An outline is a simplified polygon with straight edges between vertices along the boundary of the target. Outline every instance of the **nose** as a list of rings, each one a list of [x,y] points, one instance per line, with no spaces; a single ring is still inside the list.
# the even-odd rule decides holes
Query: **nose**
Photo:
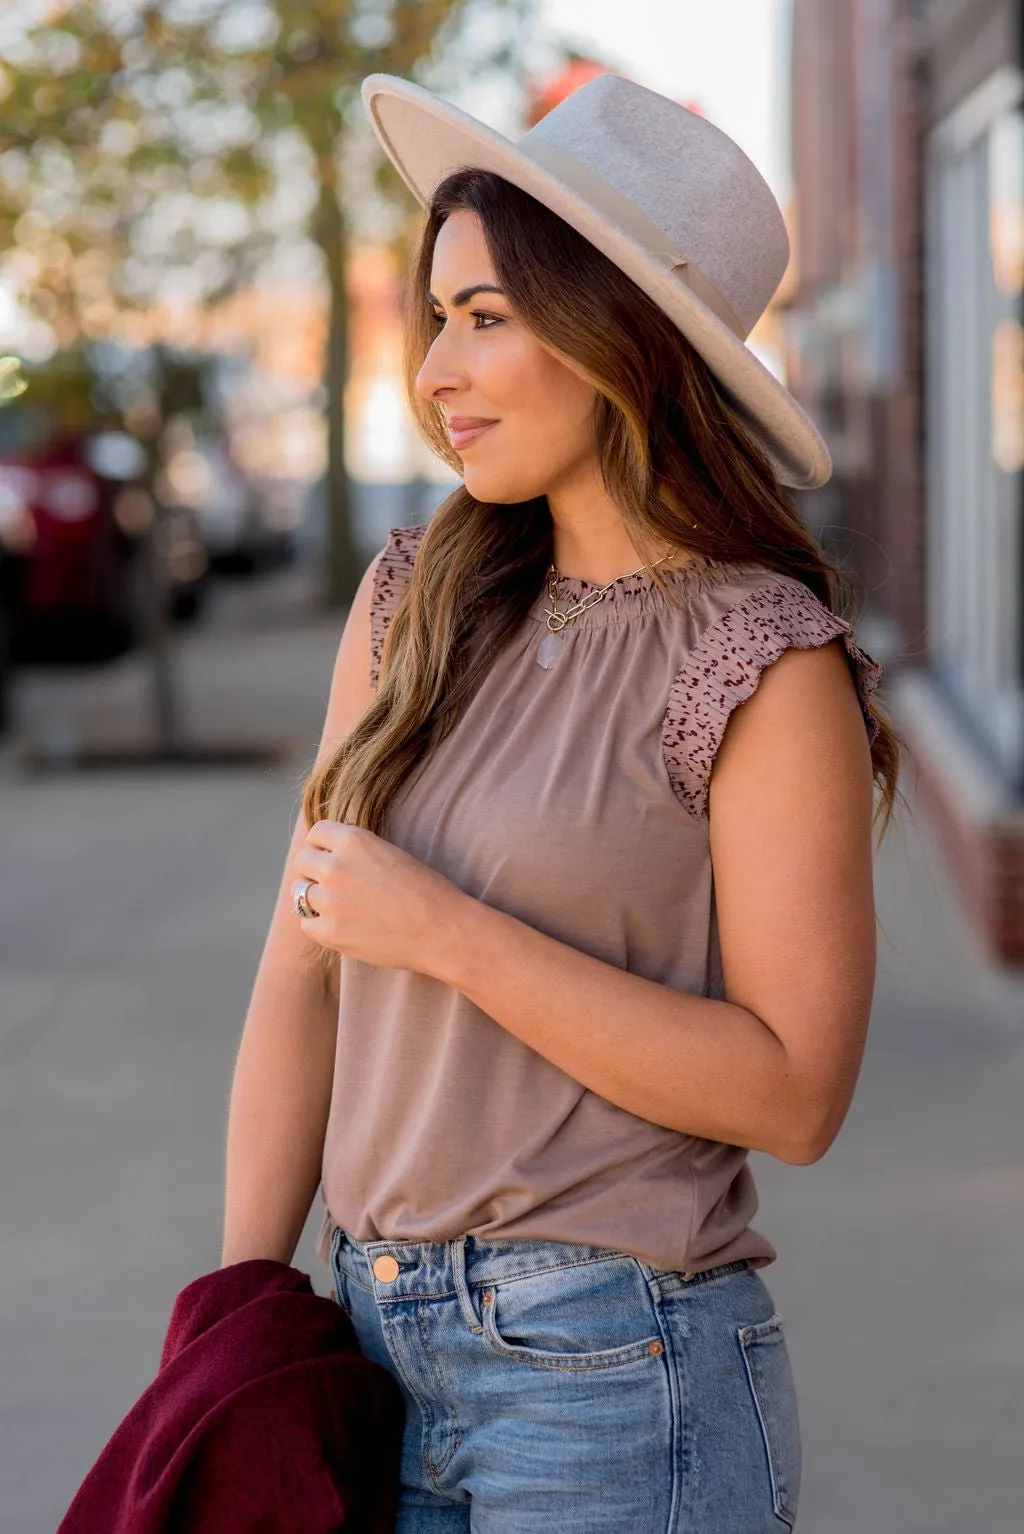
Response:
[[[426,400],[439,400],[446,391],[464,389],[468,380],[459,358],[457,346],[450,331],[445,326],[435,337],[415,378],[415,389]]]

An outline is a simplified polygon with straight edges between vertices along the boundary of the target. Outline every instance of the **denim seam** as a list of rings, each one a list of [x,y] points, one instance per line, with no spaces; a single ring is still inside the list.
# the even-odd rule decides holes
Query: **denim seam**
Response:
[[[454,1439],[445,1456],[440,1462],[433,1462],[423,1453],[424,1464],[436,1489],[440,1490],[437,1479],[449,1465],[462,1441],[462,1428],[454,1409],[454,1404],[447,1395],[438,1391],[437,1400],[443,1405],[447,1415],[446,1432]],[[425,1306],[421,1304],[417,1306],[416,1319],[423,1357],[430,1360],[432,1373],[437,1377],[439,1385],[443,1386],[444,1382],[436,1364],[431,1349],[431,1337]],[[431,1412],[428,1439],[433,1430],[437,1418]],[[424,1412],[424,1427],[426,1433],[428,1417]]]
[[[654,1355],[650,1353],[651,1343],[663,1339],[652,1336],[617,1348],[576,1353],[556,1353],[509,1344],[500,1334],[493,1304],[484,1311],[483,1337],[497,1355],[535,1367],[549,1369],[558,1372],[587,1372],[626,1365]]]
[[[507,1284],[546,1274],[572,1270],[599,1263],[628,1260],[638,1261],[628,1253],[618,1252],[603,1256],[555,1263],[509,1273],[494,1273],[489,1276],[466,1278],[469,1290],[483,1288],[499,1283]],[[426,1292],[419,1290],[394,1295],[396,1300],[410,1300],[417,1299],[430,1300],[457,1297],[457,1286],[449,1289]],[[349,1272],[349,1278],[368,1293],[375,1293],[374,1289],[361,1280],[355,1272]],[[669,1270],[672,1274],[678,1270]]]
[[[684,1280],[679,1272],[657,1273],[651,1282],[657,1286],[657,1292],[664,1298],[675,1296],[682,1299],[697,1289],[702,1289],[728,1282],[731,1279],[741,1277],[754,1271],[748,1266],[741,1269],[733,1269],[727,1264],[725,1272],[710,1268],[688,1280]]]
[[[620,1262],[631,1257],[631,1253],[613,1252],[602,1256],[546,1264],[542,1266],[508,1273],[495,1274],[490,1277],[474,1277],[471,1281],[471,1286],[487,1286],[493,1284],[507,1284],[533,1277],[546,1274],[572,1270],[600,1263],[615,1261]]]
[[[767,1321],[738,1327],[738,1336],[742,1358],[760,1428],[768,1463],[769,1478],[774,1512],[792,1529],[795,1510],[790,1506],[779,1460],[780,1451],[773,1423],[765,1416],[759,1384],[755,1379],[755,1365],[749,1347],[781,1334],[783,1329],[782,1317],[776,1311]]]
[[[389,1355],[401,1380],[419,1409],[422,1423],[420,1448],[420,1457],[432,1480],[435,1468],[429,1458],[427,1451],[434,1419],[429,1402],[424,1398],[416,1387],[403,1364],[400,1348],[396,1349],[392,1346],[385,1315],[381,1314],[380,1319],[382,1336]]]
[[[346,1315],[350,1315],[349,1308],[345,1303],[345,1285],[343,1281],[345,1277],[340,1260],[340,1244],[337,1230],[329,1247],[329,1260],[328,1264],[333,1288],[339,1306]]]
[[[650,1352],[650,1342],[656,1339],[631,1344],[620,1350],[615,1350],[612,1356],[597,1362],[601,1355],[592,1353],[577,1355],[581,1361],[577,1363],[558,1361],[563,1358],[568,1359],[574,1355],[550,1355],[550,1362],[542,1353],[504,1344],[500,1346],[495,1345],[493,1334],[485,1327],[484,1335],[496,1354],[535,1368],[540,1368],[558,1372],[594,1372],[610,1368],[617,1368],[640,1361],[645,1357],[653,1357]]]
[[[372,1296],[375,1292],[373,1286],[367,1284],[354,1272],[347,1268],[345,1271],[348,1281],[363,1291],[363,1292]]]
[[[680,1527],[683,1489],[690,1481],[692,1459],[690,1437],[687,1431],[684,1360],[678,1354],[675,1334],[666,1321],[662,1294],[659,1287],[652,1294],[652,1301],[661,1333],[664,1349],[662,1360],[667,1375],[670,1423],[671,1463],[671,1485],[668,1530],[673,1531]]]
[[[676,1269],[664,1270],[656,1269],[627,1253],[620,1253],[612,1256],[589,1258],[488,1277],[474,1278],[466,1283],[469,1291],[482,1289],[494,1284],[509,1284],[546,1274],[571,1270],[602,1262],[619,1261],[630,1258],[640,1267],[649,1283],[667,1284],[673,1293],[677,1281],[682,1291],[728,1277],[742,1271],[751,1271],[746,1259],[697,1272],[690,1280],[682,1277],[684,1270]],[[435,1290],[426,1293],[420,1290],[384,1296],[389,1303],[423,1300],[432,1301],[459,1297],[457,1285],[451,1289]],[[357,1269],[343,1268],[341,1263],[335,1255],[331,1262],[338,1272],[344,1271],[347,1280],[371,1296],[376,1294],[375,1287],[361,1278]],[[737,1265],[742,1261],[748,1264],[744,1269]]]
[[[454,1239],[450,1244],[450,1258],[454,1275],[455,1289],[464,1321],[471,1332],[476,1333],[482,1330],[482,1325],[475,1311],[469,1287],[466,1258],[466,1237]]]
[[[726,1278],[749,1269],[749,1265],[747,1259],[738,1259],[733,1262],[716,1266],[693,1274],[691,1278],[683,1280],[683,1286],[687,1291],[692,1287]]]

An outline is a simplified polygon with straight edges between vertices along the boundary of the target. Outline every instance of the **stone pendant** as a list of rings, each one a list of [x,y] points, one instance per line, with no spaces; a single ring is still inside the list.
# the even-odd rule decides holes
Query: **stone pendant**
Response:
[[[557,632],[546,631],[538,644],[537,657],[538,664],[545,669],[551,669],[559,657],[564,645],[561,633]]]

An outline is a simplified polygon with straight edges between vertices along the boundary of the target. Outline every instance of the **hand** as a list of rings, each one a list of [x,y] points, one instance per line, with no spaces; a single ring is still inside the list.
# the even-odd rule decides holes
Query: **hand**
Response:
[[[306,899],[315,917],[295,916],[309,938],[346,956],[377,966],[431,973],[431,961],[451,923],[458,903],[470,898],[440,874],[367,829],[330,820],[320,820],[308,830],[305,844],[292,859],[291,878],[313,880]]]

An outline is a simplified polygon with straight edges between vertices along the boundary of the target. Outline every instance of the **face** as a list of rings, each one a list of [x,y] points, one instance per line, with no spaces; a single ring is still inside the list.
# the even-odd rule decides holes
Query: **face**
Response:
[[[449,215],[439,233],[434,251],[428,301],[436,318],[436,336],[415,381],[420,395],[442,406],[453,447],[462,458],[465,487],[479,500],[511,504],[555,493],[596,470],[596,450],[592,420],[595,391],[537,340],[500,290],[479,217],[468,210]]]

